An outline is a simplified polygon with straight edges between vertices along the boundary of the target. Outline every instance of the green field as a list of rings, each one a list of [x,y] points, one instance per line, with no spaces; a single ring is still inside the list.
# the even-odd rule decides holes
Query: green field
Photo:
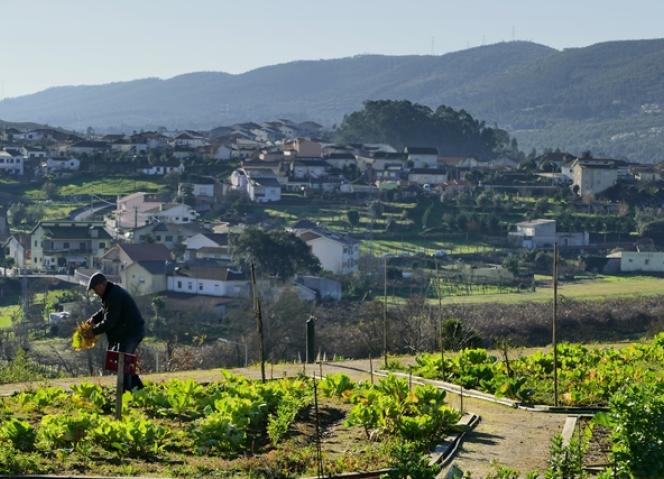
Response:
[[[110,178],[95,180],[87,180],[84,178],[58,180],[55,182],[58,187],[58,195],[64,198],[71,196],[95,194],[96,195],[124,195],[139,191],[144,191],[155,192],[162,189],[163,185],[155,181],[143,179],[138,179],[123,177],[110,177]],[[44,194],[42,190],[37,188],[33,188],[24,192],[25,196],[35,200],[44,199]]]
[[[559,297],[577,300],[600,300],[657,296],[664,295],[664,278],[642,276],[620,277],[612,276],[601,276],[591,280],[582,280],[577,282],[563,283],[559,286]],[[538,286],[535,292],[462,296],[452,296],[443,299],[443,303],[503,303],[507,304],[529,302],[542,302],[551,301],[553,296],[552,286]]]
[[[481,242],[440,240],[432,239],[416,239],[412,240],[361,240],[361,252],[381,256],[384,254],[395,254],[393,255],[423,253],[429,256],[433,255],[436,250],[444,250],[451,254],[461,254],[488,253],[496,251],[495,247]]]
[[[44,213],[43,220],[48,220],[63,219],[67,218],[70,213],[74,210],[80,207],[85,206],[85,203],[74,203],[52,202],[43,202],[42,205],[44,209]]]
[[[12,305],[8,306],[0,306],[0,329],[8,328],[12,326],[12,318],[20,309],[20,305]]]

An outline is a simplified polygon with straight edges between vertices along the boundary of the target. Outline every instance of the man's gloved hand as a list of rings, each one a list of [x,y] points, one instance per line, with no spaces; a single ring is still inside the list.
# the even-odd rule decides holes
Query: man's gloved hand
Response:
[[[86,327],[83,331],[83,334],[86,339],[91,339],[95,337],[95,335],[92,328],[93,328],[94,324],[92,318],[89,318],[85,323]]]

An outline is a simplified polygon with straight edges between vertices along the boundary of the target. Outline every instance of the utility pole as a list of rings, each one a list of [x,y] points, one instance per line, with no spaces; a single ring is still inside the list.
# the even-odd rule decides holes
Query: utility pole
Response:
[[[388,366],[388,335],[387,312],[387,255],[384,258],[384,297],[383,320],[383,342],[384,362],[384,366],[386,370]]]
[[[559,247],[556,241],[554,245],[553,272],[553,306],[552,329],[553,359],[554,400],[554,406],[558,407],[558,372],[557,337],[558,296],[558,286],[559,264]]]
[[[259,357],[261,373],[261,378],[264,383],[266,379],[265,372],[264,346],[263,325],[261,303],[258,294],[256,281],[255,266],[253,262],[251,264],[251,277],[253,297],[254,309],[256,314],[257,328],[259,343]]]

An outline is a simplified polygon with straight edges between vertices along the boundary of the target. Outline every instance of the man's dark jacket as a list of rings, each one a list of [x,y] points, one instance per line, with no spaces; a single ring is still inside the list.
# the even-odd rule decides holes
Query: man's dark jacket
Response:
[[[102,298],[102,308],[92,316],[93,325],[93,332],[96,334],[106,333],[109,344],[118,343],[130,338],[142,338],[144,335],[145,324],[140,312],[134,300],[126,290],[112,282],[108,282],[106,289]]]

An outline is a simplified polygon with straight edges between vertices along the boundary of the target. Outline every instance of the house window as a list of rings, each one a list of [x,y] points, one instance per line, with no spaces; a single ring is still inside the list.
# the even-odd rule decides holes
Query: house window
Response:
[[[84,242],[80,242],[79,245],[81,250],[84,250],[86,247],[86,243]]]
[[[105,248],[105,242],[100,242],[99,244],[99,248]]]
[[[65,249],[69,249],[70,245],[69,246],[69,242],[64,242],[63,244],[63,248]]]
[[[649,263],[649,259],[645,259],[644,262],[645,265],[648,265]]]
[[[156,235],[156,239],[157,241],[161,241],[161,235]]]
[[[204,287],[203,283],[199,283],[199,291],[203,291]]]
[[[166,236],[165,237],[165,241],[170,242],[173,240],[173,236],[169,235],[168,235]]]
[[[177,281],[177,287],[178,289],[182,289],[182,283],[181,281]]]
[[[193,284],[190,280],[190,282],[188,282],[188,288],[189,290],[193,290]]]
[[[38,247],[38,242],[36,239],[34,242],[34,246],[37,247]]]

